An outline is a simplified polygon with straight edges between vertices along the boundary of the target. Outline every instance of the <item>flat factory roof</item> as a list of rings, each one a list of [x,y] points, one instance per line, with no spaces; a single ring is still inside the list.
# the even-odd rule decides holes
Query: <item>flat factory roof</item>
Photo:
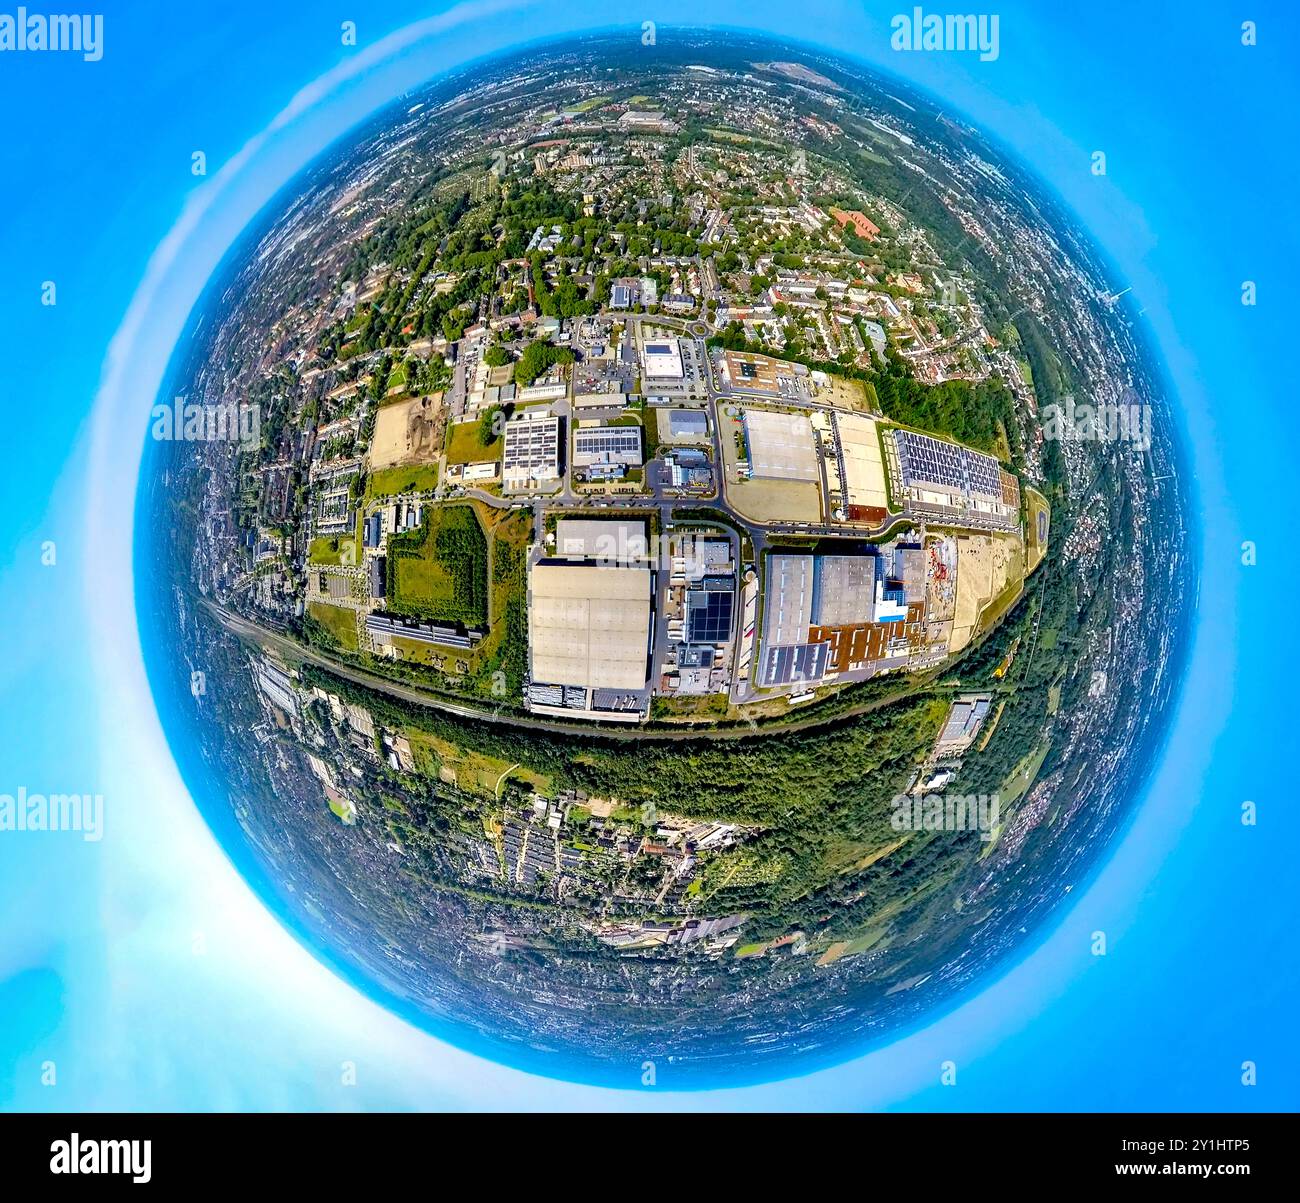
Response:
[[[781,413],[768,410],[748,409],[743,413],[749,462],[752,474],[756,477],[814,482],[819,479],[819,469],[813,431],[809,417],[803,413]]]
[[[624,562],[646,559],[649,554],[645,521],[620,521],[596,519],[560,519],[556,525],[556,552],[557,556],[590,558],[605,561],[614,560]]]
[[[531,676],[533,683],[571,685],[594,689],[640,690],[646,685],[650,622],[651,574],[648,567],[621,567],[592,564],[559,564],[542,562],[531,569],[529,620]]]
[[[674,339],[646,342],[643,347],[644,371],[647,378],[680,379],[684,373],[682,358],[678,342]]]
[[[764,643],[767,647],[807,643],[812,614],[814,577],[813,556],[807,555],[773,553],[767,559],[765,600]]]
[[[823,555],[816,559],[812,625],[827,627],[848,626],[872,622],[877,562],[873,556]]]
[[[845,504],[852,506],[887,508],[888,503],[885,474],[876,424],[871,418],[862,415],[839,413],[836,417],[846,477],[844,482]]]

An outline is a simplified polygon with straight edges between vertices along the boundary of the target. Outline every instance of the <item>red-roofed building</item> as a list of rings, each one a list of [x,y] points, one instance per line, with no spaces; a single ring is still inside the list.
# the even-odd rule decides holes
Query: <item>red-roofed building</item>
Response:
[[[842,227],[851,224],[854,228],[855,233],[868,241],[873,241],[880,235],[880,230],[872,221],[859,211],[846,211],[832,206],[830,213],[833,219]]]

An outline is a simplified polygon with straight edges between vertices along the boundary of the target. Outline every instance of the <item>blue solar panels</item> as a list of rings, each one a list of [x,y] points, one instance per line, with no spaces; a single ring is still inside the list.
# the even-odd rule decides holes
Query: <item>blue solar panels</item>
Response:
[[[824,676],[829,658],[830,642],[821,643],[771,647],[765,649],[759,666],[759,682],[763,685],[783,685],[818,681]]]
[[[1002,494],[1001,475],[998,463],[993,457],[963,449],[968,479],[968,491],[973,494],[1001,499]]]
[[[976,495],[1000,500],[1002,496],[1001,470],[995,457],[911,431],[896,430],[895,439],[905,486],[928,485],[959,492],[965,496]]]
[[[687,603],[687,640],[692,643],[718,643],[726,640],[730,637],[734,600],[734,594],[731,590],[693,589],[688,592]]]
[[[908,486],[918,482],[929,483],[964,491],[966,484],[966,478],[963,449],[955,445],[913,432],[900,430],[895,433],[904,482]]]

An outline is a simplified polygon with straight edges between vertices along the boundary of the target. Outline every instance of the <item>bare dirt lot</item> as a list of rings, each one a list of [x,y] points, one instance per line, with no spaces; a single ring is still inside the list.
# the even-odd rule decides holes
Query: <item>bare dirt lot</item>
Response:
[[[1015,536],[982,534],[966,534],[957,537],[958,555],[956,603],[949,650],[952,654],[965,647],[980,627],[982,613],[996,602],[999,613],[1017,596],[1023,582],[1025,557],[1022,542]]]
[[[440,397],[425,397],[383,407],[378,412],[375,430],[369,454],[369,467],[373,470],[416,462],[429,462],[436,459],[441,451],[443,414]]]

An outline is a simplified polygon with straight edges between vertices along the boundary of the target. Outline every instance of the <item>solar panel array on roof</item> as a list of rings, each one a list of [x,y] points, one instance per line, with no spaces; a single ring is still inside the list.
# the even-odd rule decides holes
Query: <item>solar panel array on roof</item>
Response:
[[[714,648],[706,646],[700,646],[682,645],[678,652],[678,667],[683,668],[710,668],[713,664],[715,653]]]
[[[828,659],[830,645],[826,642],[819,643],[765,648],[760,666],[760,683],[764,685],[776,685],[817,681],[824,676]]]
[[[699,588],[689,590],[687,594],[687,640],[692,643],[719,643],[730,637],[734,600],[734,594],[731,590]]]
[[[993,457],[964,449],[968,479],[968,488],[971,493],[994,498],[1001,499],[1002,495],[1001,469]]]
[[[1002,472],[994,457],[912,431],[896,430],[894,434],[905,486],[931,484],[969,494],[1002,499]]]
[[[964,491],[966,483],[963,449],[955,445],[909,431],[895,431],[904,483],[909,486],[915,483],[930,483]]]
[[[641,449],[641,427],[615,426],[580,429],[574,433],[574,466],[588,466],[597,462],[619,463],[627,465],[638,465],[642,462]]]

